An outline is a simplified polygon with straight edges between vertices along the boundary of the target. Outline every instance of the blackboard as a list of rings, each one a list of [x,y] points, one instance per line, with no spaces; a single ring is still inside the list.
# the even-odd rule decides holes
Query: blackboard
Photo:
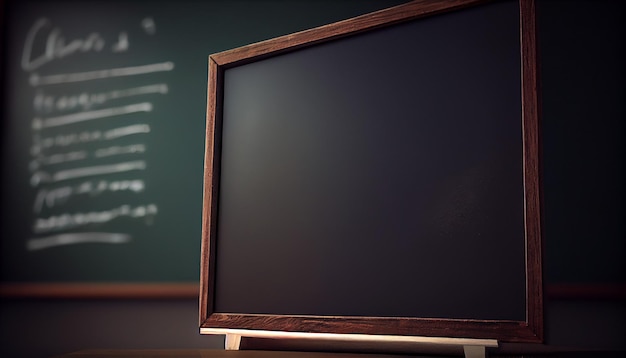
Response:
[[[229,329],[331,333],[447,336],[534,342],[542,340],[542,308],[538,152],[538,120],[533,1],[507,1],[476,5],[474,1],[435,4],[418,1],[354,19],[217,54],[210,57],[201,295],[201,333],[229,333]]]
[[[2,147],[1,218],[0,229],[2,294],[110,296],[120,294],[197,296],[201,227],[203,160],[206,99],[207,58],[208,54],[349,17],[396,4],[400,1],[355,1],[338,3],[265,1],[251,4],[243,1],[76,1],[62,2],[6,1],[3,14]]]

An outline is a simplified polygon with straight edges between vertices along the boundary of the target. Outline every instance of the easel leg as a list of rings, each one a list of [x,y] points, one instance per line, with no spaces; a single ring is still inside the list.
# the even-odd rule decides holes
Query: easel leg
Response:
[[[463,346],[463,347],[465,358],[485,358],[486,356],[486,348],[483,346]]]
[[[226,334],[225,341],[225,349],[228,350],[239,350],[240,345],[242,336],[240,335],[230,334]]]

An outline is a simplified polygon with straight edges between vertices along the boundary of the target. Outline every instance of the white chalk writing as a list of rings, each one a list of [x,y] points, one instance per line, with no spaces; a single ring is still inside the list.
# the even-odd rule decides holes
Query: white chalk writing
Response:
[[[149,218],[157,214],[157,206],[154,204],[142,205],[134,207],[127,205],[123,205],[109,210],[72,213],[67,213],[59,215],[55,215],[45,218],[40,218],[36,219],[33,229],[34,233],[42,233],[57,230],[65,230],[81,226],[92,224],[100,224],[108,222],[121,217],[138,218]],[[148,219],[147,223],[152,222]]]
[[[43,165],[52,165],[67,162],[81,160],[87,158],[87,151],[76,151],[64,153],[59,153],[48,156],[39,155],[35,159],[31,161],[30,168],[31,170],[35,170],[39,169]]]
[[[144,141],[152,131],[151,125],[147,124],[154,109],[153,98],[170,93],[170,87],[163,81],[176,65],[164,59],[146,63],[123,63],[106,59],[143,58],[130,54],[143,46],[136,46],[137,36],[156,36],[157,27],[153,17],[138,18],[139,32],[126,29],[101,31],[89,28],[87,21],[78,33],[47,17],[40,17],[27,31],[22,49],[21,68],[26,74],[33,94],[30,126],[32,138],[29,167],[31,174],[30,183],[36,193],[32,208],[33,212],[32,235],[26,242],[26,248],[31,251],[76,244],[120,244],[129,242],[132,237],[128,233],[105,232],[118,224],[107,224],[113,221],[129,222],[152,226],[158,211],[156,203],[135,204],[148,201],[147,185],[143,176],[148,165],[145,155],[149,150]],[[79,66],[72,66],[71,59],[86,60]],[[63,62],[64,66],[53,66],[48,64]],[[150,74],[159,74],[157,82]],[[97,64],[112,64],[97,68]]]
[[[83,92],[79,94],[57,96],[46,94],[42,91],[38,91],[35,97],[33,105],[36,112],[47,114],[57,111],[69,111],[79,109],[88,110],[112,100],[134,96],[150,94],[166,94],[168,91],[168,85],[162,84],[157,84],[104,92],[95,93]]]
[[[98,243],[117,244],[126,243],[131,240],[131,236],[127,234],[119,233],[91,232],[84,232],[80,233],[66,233],[37,238],[30,239],[27,244],[27,249],[31,251],[45,249],[58,246],[82,243]]]
[[[140,112],[150,112],[152,109],[152,104],[148,102],[140,103],[117,107],[90,111],[54,117],[44,118],[35,118],[32,124],[32,128],[36,130],[72,124],[85,121],[117,116]]]
[[[153,64],[100,70],[75,73],[60,74],[44,76],[40,76],[35,73],[31,74],[29,81],[32,86],[37,86],[57,84],[88,81],[119,77],[141,75],[157,72],[170,71],[174,69],[174,62],[164,62]]]
[[[49,182],[56,182],[83,177],[103,175],[118,173],[137,170],[144,170],[147,166],[145,160],[138,160],[113,164],[76,168],[58,171],[52,174],[44,171],[38,171],[31,176],[31,186],[37,186],[42,183]]]
[[[25,71],[32,71],[53,60],[62,58],[77,52],[86,52],[93,51],[98,52],[102,50],[104,46],[104,40],[98,33],[94,32],[90,33],[83,39],[76,39],[67,43],[61,31],[58,27],[53,27],[51,21],[46,18],[40,18],[34,24],[28,32],[23,50],[21,63],[22,67]],[[44,34],[46,30],[49,30],[45,43],[45,47],[39,51],[39,56],[33,54],[35,51],[34,45],[37,37]]]
[[[55,147],[64,147],[105,140],[112,140],[123,137],[133,135],[150,133],[150,126],[147,124],[136,124],[134,125],[124,126],[105,131],[98,130],[84,131],[76,133],[61,134],[54,136],[41,138],[39,134],[36,133],[33,137],[33,145],[31,148],[31,154],[34,156],[40,155],[41,152]]]
[[[144,144],[132,144],[134,145],[120,146],[114,146],[106,148],[102,148],[95,151],[95,157],[99,158],[111,156],[116,155],[130,154],[143,153],[145,152],[146,148]]]
[[[144,181],[140,179],[134,179],[130,180],[115,180],[111,181],[105,180],[86,181],[74,186],[64,186],[53,188],[43,188],[38,191],[33,207],[33,211],[37,213],[42,211],[43,207],[51,208],[55,206],[64,204],[71,196],[84,195],[96,196],[104,192],[122,192],[126,191],[136,193],[140,193],[144,191],[145,187]]]

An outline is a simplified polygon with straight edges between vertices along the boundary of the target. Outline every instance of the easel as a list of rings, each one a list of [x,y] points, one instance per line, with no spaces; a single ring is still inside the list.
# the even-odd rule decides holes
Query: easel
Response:
[[[297,332],[286,332],[238,329],[219,329],[201,328],[201,334],[225,334],[225,350],[236,350],[243,349],[246,345],[242,344],[242,340],[259,338],[273,340],[287,347],[289,342],[294,342],[298,346],[315,346],[340,350],[346,350],[367,351],[376,350],[380,352],[399,352],[458,355],[468,358],[485,358],[487,353],[486,349],[498,347],[498,341],[493,339],[482,339],[435,337],[356,334],[315,333]]]

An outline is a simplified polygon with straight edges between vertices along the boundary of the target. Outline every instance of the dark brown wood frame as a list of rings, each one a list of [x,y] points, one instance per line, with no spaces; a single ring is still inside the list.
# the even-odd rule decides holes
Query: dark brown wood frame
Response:
[[[377,28],[478,4],[485,2],[480,0],[454,0],[448,1],[418,0],[412,2],[328,25],[246,46],[209,56],[209,67],[204,190],[202,256],[200,290],[200,328],[303,332],[320,333],[448,337],[462,337],[482,339],[495,339],[507,342],[541,342],[543,338],[543,300],[542,277],[541,209],[539,171],[539,115],[537,59],[534,0],[520,0],[520,19],[522,78],[522,113],[526,249],[526,321],[456,319],[430,319],[411,317],[392,318],[388,317],[314,316],[272,315],[214,312],[216,221],[217,190],[219,181],[219,165],[215,155],[219,146],[222,77],[225,69],[300,48]]]

